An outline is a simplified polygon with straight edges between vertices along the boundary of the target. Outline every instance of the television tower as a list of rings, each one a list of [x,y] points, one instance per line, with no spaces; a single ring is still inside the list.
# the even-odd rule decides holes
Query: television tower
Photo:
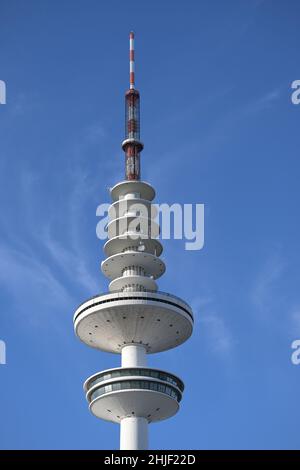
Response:
[[[74,317],[74,326],[76,334],[86,345],[108,352],[121,354],[121,367],[110,369],[95,373],[84,382],[84,389],[90,410],[96,417],[120,424],[120,450],[139,450],[148,448],[148,424],[172,417],[178,411],[184,388],[182,380],[175,375],[164,370],[154,369],[147,366],[147,354],[156,353],[174,348],[188,339],[192,333],[193,325],[193,314],[189,305],[175,295],[158,291],[156,280],[165,272],[165,264],[160,258],[162,246],[158,239],[159,227],[155,220],[156,212],[151,203],[155,195],[153,187],[148,183],[140,180],[140,153],[144,147],[140,137],[139,93],[135,86],[134,57],[134,33],[130,32],[130,87],[125,96],[126,120],[125,139],[122,144],[122,148],[125,153],[125,180],[120,182],[110,189],[112,203],[109,209],[108,240],[103,247],[107,257],[101,264],[102,273],[111,280],[108,293],[98,295],[86,301],[77,308]]]

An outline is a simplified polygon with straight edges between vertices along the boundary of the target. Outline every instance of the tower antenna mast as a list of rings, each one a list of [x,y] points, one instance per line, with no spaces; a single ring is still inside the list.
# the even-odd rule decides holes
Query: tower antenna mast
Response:
[[[125,153],[125,179],[136,181],[140,180],[141,173],[140,166],[140,153],[143,149],[143,144],[140,139],[140,96],[139,92],[135,87],[135,61],[134,38],[134,33],[130,31],[129,40],[129,82],[130,86],[125,95],[125,138],[122,144],[122,148]]]

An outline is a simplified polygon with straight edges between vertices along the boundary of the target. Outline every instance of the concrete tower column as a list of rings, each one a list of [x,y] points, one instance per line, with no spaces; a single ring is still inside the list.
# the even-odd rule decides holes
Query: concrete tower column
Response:
[[[146,418],[140,417],[126,417],[121,420],[120,425],[120,450],[148,450],[148,422]]]
[[[127,345],[122,348],[122,361],[121,366],[124,367],[145,367],[147,364],[145,347],[141,345],[132,344],[128,345]]]
[[[142,417],[124,417],[120,423],[120,450],[144,450],[148,449],[148,422],[146,418]],[[131,345],[127,345],[122,348],[122,367],[146,367],[146,351],[144,346],[133,344]]]

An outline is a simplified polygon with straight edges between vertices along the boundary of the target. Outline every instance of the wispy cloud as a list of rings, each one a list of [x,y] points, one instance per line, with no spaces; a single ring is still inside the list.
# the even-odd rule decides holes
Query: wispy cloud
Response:
[[[87,126],[84,132],[84,140],[85,140],[87,144],[96,144],[102,141],[105,136],[106,138],[106,132],[101,122],[96,122],[92,124],[88,126]]]
[[[87,296],[99,293],[101,280],[100,271],[98,279],[93,273],[93,266],[89,266],[89,237],[85,236],[82,221],[86,216],[87,209],[97,192],[98,178],[96,174],[89,172],[90,165],[85,164],[86,155],[91,153],[91,147],[100,143],[105,137],[105,131],[100,123],[94,123],[84,129],[80,138],[80,153],[73,140],[68,148],[64,148],[64,161],[67,165],[61,165],[60,171],[56,178],[49,179],[47,168],[30,166],[30,161],[26,162],[17,175],[19,191],[14,194],[14,212],[5,205],[6,215],[1,219],[0,266],[0,285],[9,294],[12,303],[18,305],[18,311],[23,310],[25,305],[22,299],[27,299],[26,315],[38,322],[42,311],[58,311],[67,304],[76,305],[76,292],[81,288]],[[95,230],[97,221],[95,204]],[[72,168],[67,164],[72,160]],[[44,184],[48,190],[43,191]]]
[[[259,97],[254,101],[249,103],[243,108],[241,108],[241,116],[244,117],[250,116],[271,108],[275,103],[276,101],[280,99],[281,95],[281,88],[279,87],[271,90],[266,91],[266,93]]]
[[[280,88],[276,88],[272,90],[268,90],[263,94],[254,99],[250,100],[235,108],[231,108],[230,111],[216,117],[215,121],[211,126],[201,143],[202,151],[208,154],[211,154],[218,150],[230,137],[236,135],[237,129],[241,127],[245,124],[252,118],[272,107],[279,98],[280,98],[281,94]]]
[[[178,167],[182,167],[182,162],[186,154],[193,153],[200,154],[208,158],[216,154],[220,155],[219,151],[224,145],[228,141],[237,134],[237,130],[243,126],[248,124],[249,120],[274,107],[282,95],[282,87],[278,86],[270,90],[266,90],[263,94],[245,102],[235,107],[232,106],[229,111],[223,112],[216,114],[209,127],[204,130],[202,128],[196,138],[189,137],[188,145],[184,138],[181,145],[177,140],[175,148],[170,148],[160,156],[160,165],[153,165],[148,171],[151,178],[159,184],[160,182],[164,183],[166,172],[170,173],[171,170],[178,171]],[[195,111],[194,106],[189,104],[186,109],[180,110],[183,117],[188,118]],[[223,91],[224,96],[236,92],[233,86]],[[216,94],[215,98],[217,102],[223,96]],[[172,118],[175,122],[180,118],[175,114]],[[161,128],[165,124],[160,121],[156,125]],[[209,96],[208,104],[213,103],[213,98]]]
[[[28,91],[24,92],[21,92],[14,96],[14,99],[11,99],[8,114],[10,120],[14,119],[13,120],[21,118],[25,115],[40,107],[42,99],[36,92]]]
[[[300,306],[299,308],[293,309],[292,308],[290,316],[291,320],[291,334],[297,336],[295,337],[300,338]]]
[[[84,258],[82,251],[80,253],[80,247],[78,243],[77,249],[71,249],[57,241],[51,233],[51,229],[49,226],[44,230],[43,237],[43,242],[44,246],[48,251],[56,263],[60,268],[67,275],[68,279],[84,288],[89,295],[96,295],[99,291],[99,283],[91,273]]]
[[[281,256],[276,252],[271,255],[265,262],[258,273],[254,282],[254,285],[251,292],[251,299],[258,313],[266,315],[271,311],[274,305],[278,304],[278,295],[274,296],[277,286],[277,284],[281,277],[285,267],[285,263]]]
[[[212,296],[204,296],[202,297],[196,297],[192,302],[192,307],[196,318],[198,318],[198,322],[204,326],[200,329],[207,340],[207,347],[211,352],[221,358],[229,358],[233,350],[234,341],[232,333],[223,316],[219,312],[215,301]]]
[[[0,268],[0,281],[2,288],[11,295],[13,301],[26,317],[29,321],[36,323],[43,323],[46,312],[51,308],[52,315],[55,316],[55,312],[73,301],[71,294],[69,292],[59,280],[49,266],[36,257],[22,251],[12,248],[7,245],[0,244],[0,257],[1,261]]]
[[[290,266],[290,260],[282,255],[277,247],[266,259],[256,274],[250,293],[250,301],[253,307],[254,317],[260,326],[264,323],[265,327],[269,328],[271,324],[273,329],[276,327],[277,331],[286,338],[300,338],[300,307],[299,296],[292,293],[287,295],[287,286],[289,278],[291,274],[288,270]]]
[[[61,184],[65,185],[65,181],[68,181],[69,189],[65,192],[66,198],[60,205],[60,211],[53,205],[47,216],[42,234],[42,243],[53,259],[72,282],[82,287],[91,295],[99,292],[100,276],[97,280],[92,274],[91,266],[88,265],[88,248],[86,241],[88,237],[83,236],[85,230],[82,223],[91,201],[99,190],[99,178],[101,174],[100,170],[91,172],[91,166],[87,164],[87,158],[94,158],[94,148],[100,148],[107,136],[107,132],[101,122],[95,122],[86,126],[82,131],[80,136],[64,148],[65,158],[72,157],[72,168],[66,167],[62,170]],[[104,159],[103,167],[106,174],[114,173],[114,166],[110,159]],[[95,238],[96,236],[96,204],[94,208],[95,218]],[[56,230],[62,226],[64,230]]]

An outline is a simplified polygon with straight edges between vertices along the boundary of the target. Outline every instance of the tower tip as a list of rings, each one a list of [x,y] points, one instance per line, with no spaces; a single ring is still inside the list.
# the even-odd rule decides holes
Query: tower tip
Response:
[[[130,41],[129,42],[130,49],[129,51],[130,71],[130,89],[134,89],[135,87],[135,83],[134,58],[134,33],[135,32],[131,31],[129,37]]]

